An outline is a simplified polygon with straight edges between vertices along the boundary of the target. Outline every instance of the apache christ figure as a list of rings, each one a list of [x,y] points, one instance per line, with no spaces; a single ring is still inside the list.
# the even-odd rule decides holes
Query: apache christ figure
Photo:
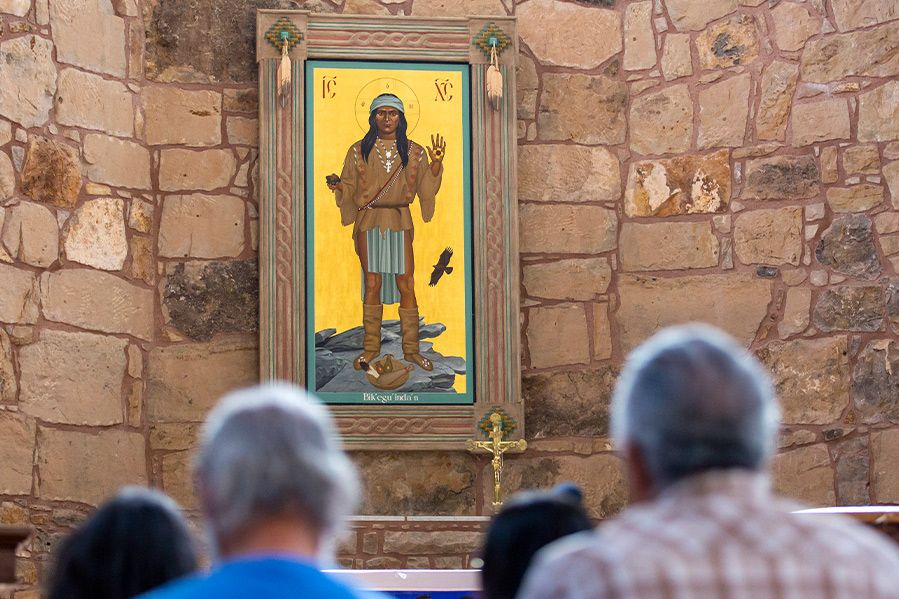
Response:
[[[427,149],[408,139],[404,106],[400,98],[392,94],[381,94],[371,102],[369,119],[370,129],[363,139],[353,144],[347,152],[340,177],[334,174],[327,176],[328,186],[334,193],[344,227],[353,224],[353,237],[363,274],[363,351],[353,363],[357,370],[362,368],[360,362],[371,363],[380,353],[381,327],[384,304],[398,303],[404,359],[428,371],[433,369],[432,363],[419,353],[419,315],[414,285],[413,226],[409,207],[418,196],[424,222],[429,222],[434,215],[436,195],[441,185],[446,144],[440,133],[431,137],[431,145]]]

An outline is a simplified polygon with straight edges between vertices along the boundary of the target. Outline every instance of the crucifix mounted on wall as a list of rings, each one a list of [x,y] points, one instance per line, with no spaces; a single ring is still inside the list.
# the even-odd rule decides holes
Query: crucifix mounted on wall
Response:
[[[259,10],[257,16],[257,53],[260,93],[260,346],[262,379],[289,380],[304,385],[330,406],[348,449],[464,449],[472,436],[489,437],[477,424],[499,409],[523,436],[523,410],[520,397],[518,235],[516,173],[515,63],[518,49],[513,17],[425,18],[321,15],[301,11]]]

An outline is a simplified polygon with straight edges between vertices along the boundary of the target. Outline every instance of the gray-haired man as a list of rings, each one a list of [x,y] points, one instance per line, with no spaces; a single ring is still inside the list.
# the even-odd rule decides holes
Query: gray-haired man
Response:
[[[626,365],[613,398],[613,434],[629,465],[633,504],[618,517],[593,531],[549,545],[527,577],[521,597],[525,599],[693,597],[879,598],[899,597],[899,553],[888,539],[849,520],[813,518],[790,513],[797,507],[771,495],[765,470],[773,452],[778,423],[778,409],[769,377],[754,358],[722,333],[708,327],[695,325],[665,330],[635,351]]]
[[[209,416],[205,426],[196,472],[201,504],[219,562],[208,574],[177,582],[146,596],[153,599],[232,598],[271,598],[292,597],[350,599],[370,597],[327,576],[318,569],[319,559],[331,551],[336,534],[355,506],[359,489],[354,467],[342,451],[326,410],[297,389],[284,385],[267,385],[236,392],[225,397]]]

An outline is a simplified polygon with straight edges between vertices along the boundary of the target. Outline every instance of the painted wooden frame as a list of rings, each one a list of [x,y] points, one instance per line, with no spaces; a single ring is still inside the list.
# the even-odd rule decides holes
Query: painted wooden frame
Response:
[[[429,18],[312,14],[305,11],[257,10],[256,50],[259,69],[260,158],[259,162],[260,262],[260,372],[262,380],[285,380],[304,385],[306,350],[304,170],[305,66],[306,59],[397,61],[469,64],[471,87],[471,170],[474,336],[474,373],[469,376],[476,396],[474,405],[330,405],[348,449],[464,449],[466,439],[485,436],[490,429],[489,415],[499,410],[511,439],[524,435],[523,408],[520,396],[520,352],[515,73],[518,43],[514,17]],[[495,110],[488,101],[485,82],[489,61],[489,44],[498,44],[498,62],[504,81],[504,95]],[[279,49],[286,40],[291,61],[291,79],[288,94],[279,97],[277,71],[282,57]]]

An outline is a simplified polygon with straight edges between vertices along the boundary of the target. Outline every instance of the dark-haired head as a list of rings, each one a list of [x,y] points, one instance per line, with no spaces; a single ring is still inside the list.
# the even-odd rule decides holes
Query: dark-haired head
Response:
[[[375,116],[379,102],[383,100],[396,100],[390,103],[391,107],[403,106],[401,101],[395,94],[381,94],[372,101],[369,119],[370,129],[363,138],[361,144],[361,151],[363,159],[366,163],[378,137],[378,130]],[[397,108],[399,115],[399,120],[396,132],[396,142],[397,148],[403,167],[407,167],[409,158],[408,155],[409,145],[407,135],[407,129],[408,125],[403,108]]]
[[[550,491],[520,493],[509,499],[493,520],[488,531],[483,552],[482,582],[484,599],[514,599],[533,557],[541,548],[567,535],[591,529],[592,525],[581,503],[579,488],[568,486]]]
[[[196,570],[197,565],[195,551],[188,528],[174,501],[159,492],[137,487],[127,487],[103,505],[61,544],[48,587],[47,599],[123,599],[135,596]]]

